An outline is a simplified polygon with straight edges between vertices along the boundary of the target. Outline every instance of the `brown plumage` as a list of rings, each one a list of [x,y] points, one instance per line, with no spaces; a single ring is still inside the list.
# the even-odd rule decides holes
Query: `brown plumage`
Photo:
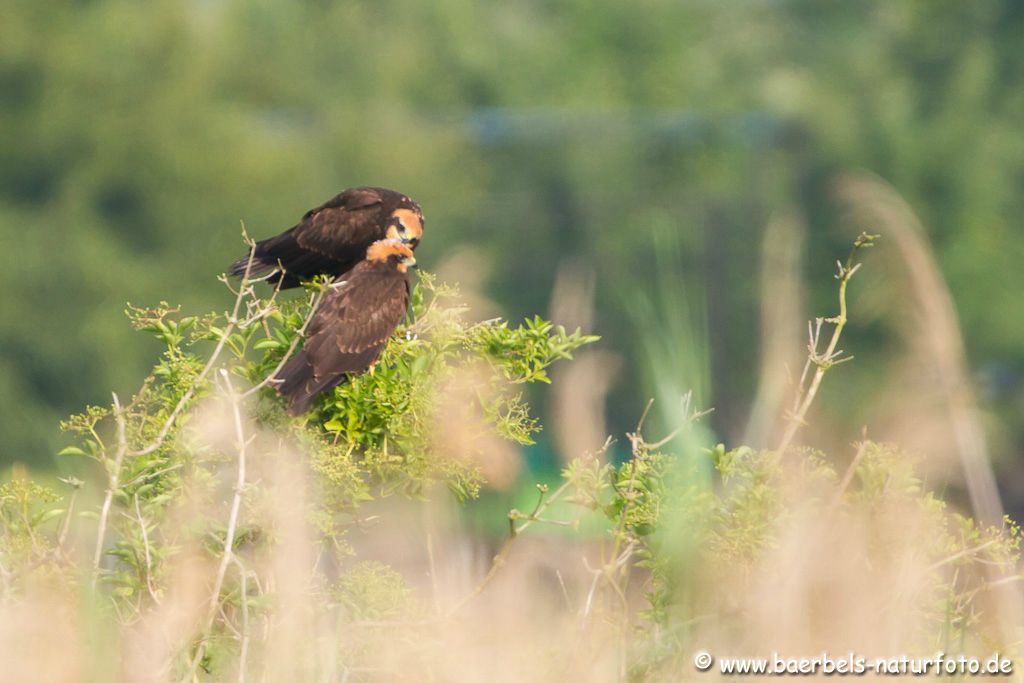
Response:
[[[423,218],[420,206],[407,196],[395,191],[376,187],[359,187],[345,190],[320,206],[308,211],[297,225],[277,236],[256,242],[250,277],[271,273],[267,281],[273,284],[280,280],[282,289],[296,287],[305,279],[322,274],[337,276],[347,272],[363,259],[369,246],[376,241],[389,238],[398,239],[414,250],[423,234]],[[235,276],[244,275],[250,256],[246,254],[231,265],[230,273]]]
[[[344,275],[335,279],[310,321],[304,346],[276,375],[278,392],[289,398],[289,411],[295,416],[307,411],[317,395],[338,385],[349,375],[362,373],[372,365],[406,312],[409,304],[409,279],[407,267],[416,265],[412,250],[400,241],[391,239],[374,242],[366,252],[366,258]]]

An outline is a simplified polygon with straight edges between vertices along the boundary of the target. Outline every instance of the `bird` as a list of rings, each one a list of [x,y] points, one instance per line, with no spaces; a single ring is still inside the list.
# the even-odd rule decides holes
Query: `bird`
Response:
[[[378,187],[354,187],[343,191],[321,205],[306,212],[298,224],[277,236],[256,242],[251,259],[249,254],[237,259],[230,268],[231,275],[252,277],[266,275],[267,282],[285,289],[301,286],[301,281],[319,275],[340,276],[363,260],[369,245],[383,239],[398,239],[414,250],[422,238],[424,223],[421,205],[400,192]]]
[[[366,258],[328,285],[327,290],[309,323],[303,348],[278,371],[274,378],[277,391],[289,401],[288,411],[296,417],[309,410],[316,396],[341,384],[348,376],[361,374],[372,367],[390,337],[406,313],[411,298],[408,268],[417,266],[411,247],[396,238],[375,241],[366,251]]]

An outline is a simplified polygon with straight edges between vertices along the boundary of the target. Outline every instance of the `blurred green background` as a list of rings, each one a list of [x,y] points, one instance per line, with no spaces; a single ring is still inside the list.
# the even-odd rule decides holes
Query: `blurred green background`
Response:
[[[647,398],[695,388],[700,406],[716,406],[710,425],[719,439],[739,440],[758,384],[761,240],[772,215],[799,215],[807,232],[801,269],[812,314],[834,313],[833,258],[845,253],[850,235],[830,188],[839,172],[861,168],[889,182],[921,217],[961,317],[968,356],[1001,473],[1010,481],[1024,449],[1024,311],[1021,266],[1024,256],[1024,4],[1016,0],[828,1],[531,0],[496,3],[409,0],[356,2],[237,0],[5,0],[0,30],[0,302],[0,462],[47,466],[64,443],[56,422],[87,403],[107,403],[111,389],[128,395],[155,360],[158,344],[130,330],[122,314],[125,303],[152,304],[164,298],[196,313],[228,305],[216,276],[241,252],[239,221],[259,238],[290,228],[302,213],[349,185],[396,187],[421,202],[428,230],[417,258],[433,270],[461,245],[483,275],[483,290],[509,318],[548,311],[557,272],[568,263],[594,274],[594,331],[603,336],[601,348],[623,358],[605,406],[609,431],[632,428]],[[824,392],[820,407],[836,425],[856,431],[900,346],[888,327],[855,321],[843,346],[859,356]]]

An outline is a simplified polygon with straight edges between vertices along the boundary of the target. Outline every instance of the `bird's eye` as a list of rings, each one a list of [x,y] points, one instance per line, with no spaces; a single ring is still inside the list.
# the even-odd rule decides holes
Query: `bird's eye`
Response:
[[[388,226],[386,232],[386,237],[390,239],[400,239],[404,241],[404,238],[406,234],[406,227],[399,218],[395,217],[388,223]]]

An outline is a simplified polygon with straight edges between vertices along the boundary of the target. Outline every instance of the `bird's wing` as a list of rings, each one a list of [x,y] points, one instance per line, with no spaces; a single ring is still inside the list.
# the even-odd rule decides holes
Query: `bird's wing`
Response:
[[[300,223],[294,229],[294,238],[300,247],[332,258],[343,259],[362,256],[362,251],[371,243],[382,236],[380,209],[383,199],[382,195],[374,188],[354,188],[341,193],[322,205],[307,212]]]
[[[385,264],[363,261],[347,274],[338,278],[325,296],[310,322],[306,341],[301,352],[288,362],[276,376],[279,381],[278,391],[289,398],[291,413],[297,415],[308,410],[315,396],[341,382],[346,374],[364,372],[375,360],[407,310],[410,298],[408,276]]]
[[[321,210],[341,208],[352,210],[364,208],[382,203],[384,198],[379,189],[366,187],[348,189],[336,195],[316,208],[311,209],[304,214],[303,219],[310,217]]]
[[[322,355],[326,358],[337,358],[336,354],[358,354],[372,347],[382,345],[393,332],[407,311],[409,300],[408,278],[405,274],[384,270],[368,262],[364,262],[335,282],[311,321],[305,350],[317,367],[316,356]]]

